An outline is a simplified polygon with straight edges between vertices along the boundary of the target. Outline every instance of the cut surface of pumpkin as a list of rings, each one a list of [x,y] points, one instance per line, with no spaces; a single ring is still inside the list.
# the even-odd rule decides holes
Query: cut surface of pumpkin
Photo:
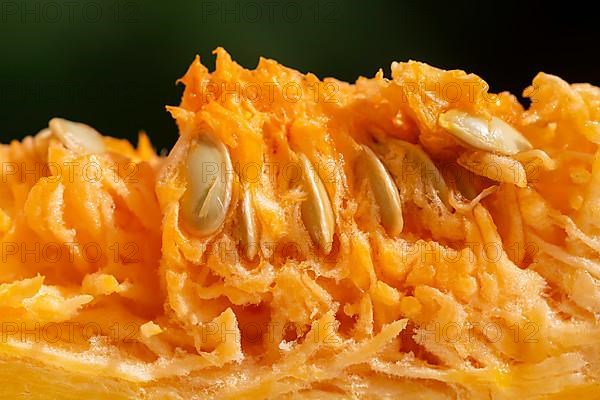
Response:
[[[181,80],[185,85],[180,105],[167,107],[179,127],[179,138],[167,157],[158,156],[143,133],[136,147],[79,123],[54,118],[39,134],[0,146],[0,240],[2,245],[0,276],[0,398],[15,398],[27,393],[34,398],[77,399],[277,399],[281,398],[450,399],[539,399],[594,398],[600,390],[600,89],[587,84],[569,84],[550,74],[539,73],[524,94],[532,100],[528,109],[507,93],[491,96],[483,79],[460,71],[445,71],[417,62],[393,63],[391,77],[360,78],[353,84],[304,74],[264,58],[253,71],[239,66],[219,47],[215,72],[210,72],[197,57]],[[469,96],[446,98],[445,85],[464,86]],[[407,89],[426,86],[427,93]]]

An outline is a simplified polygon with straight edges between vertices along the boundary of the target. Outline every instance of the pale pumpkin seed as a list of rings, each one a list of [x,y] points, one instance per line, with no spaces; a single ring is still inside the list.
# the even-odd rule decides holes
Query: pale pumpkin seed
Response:
[[[514,158],[519,161],[526,166],[531,166],[525,170],[532,169],[536,169],[540,168],[543,170],[547,171],[556,169],[557,165],[556,163],[547,153],[540,149],[532,149],[534,150],[525,151],[521,153],[515,155]]]
[[[506,156],[485,152],[477,151],[471,152],[467,151],[460,155],[457,160],[458,164],[470,171],[476,174],[499,182],[512,183],[519,187],[526,187],[528,182],[525,170],[522,164],[518,161]]]
[[[328,194],[320,177],[316,174],[312,165],[308,158],[303,153],[298,153],[298,155],[303,174],[304,186],[307,197],[303,202],[301,208],[303,221],[306,226],[313,241],[317,242],[324,254],[329,254],[332,248],[335,225],[335,221],[332,206]]]
[[[233,183],[232,162],[226,146],[221,142],[206,135],[204,135],[192,141],[185,162],[187,188],[181,200],[181,213],[187,227],[197,235],[206,236],[213,234],[220,228],[226,217],[231,202]]]
[[[475,183],[478,178],[473,172],[468,170],[464,168],[459,165],[453,165],[448,167],[447,172],[450,176],[453,186],[454,191],[464,198],[468,200],[472,200],[476,198],[479,193],[475,187]]]
[[[442,202],[448,206],[449,192],[448,187],[442,175],[429,156],[420,146],[401,140],[396,140],[392,142],[398,144],[405,152],[405,162],[411,165],[421,177],[426,184],[433,188]]]
[[[241,211],[241,228],[242,230],[241,235],[242,243],[246,251],[247,258],[252,261],[256,257],[258,250],[258,242],[257,244],[258,237],[254,212],[254,209],[252,205],[252,194],[248,188],[244,188],[242,192]]]
[[[101,153],[105,151],[105,147],[102,135],[93,128],[85,124],[70,121],[60,118],[53,118],[49,123],[49,127],[53,135],[61,141],[65,147],[73,151],[85,154],[88,153]]]
[[[398,190],[393,181],[389,173],[381,161],[369,147],[362,145],[363,151],[358,167],[361,169],[361,173],[365,173],[370,183],[381,217],[381,222],[390,236],[397,236],[403,231],[403,220],[401,199]]]
[[[507,155],[513,155],[523,151],[532,149],[531,143],[519,132],[510,125],[498,118],[493,116],[489,119],[479,116],[475,116],[463,111],[457,110],[450,110],[440,115],[438,120],[439,124],[461,142],[476,149]]]

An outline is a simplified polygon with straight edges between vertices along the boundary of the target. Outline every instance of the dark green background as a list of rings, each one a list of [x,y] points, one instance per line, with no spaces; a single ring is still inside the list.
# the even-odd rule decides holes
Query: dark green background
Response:
[[[500,5],[475,1],[456,1],[443,3],[424,1],[285,0],[279,1],[203,0],[156,2],[138,0],[90,1],[0,1],[0,138],[3,142],[37,132],[53,115],[88,122],[107,135],[135,138],[139,129],[148,130],[158,148],[170,147],[176,138],[176,127],[164,109],[164,104],[177,104],[182,88],[174,85],[197,53],[211,66],[215,63],[210,51],[222,45],[245,67],[254,67],[262,54],[305,72],[353,81],[360,75],[372,76],[380,66],[388,72],[391,61],[412,59],[421,60],[443,68],[462,68],[488,79],[493,91],[510,90],[519,94],[539,70],[560,75],[567,80],[600,83],[598,57],[600,40],[598,14],[585,5],[572,2],[558,6],[546,1],[504,2]]]

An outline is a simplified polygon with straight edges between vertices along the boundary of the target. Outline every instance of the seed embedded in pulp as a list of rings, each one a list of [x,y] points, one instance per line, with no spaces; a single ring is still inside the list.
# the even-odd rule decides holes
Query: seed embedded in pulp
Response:
[[[449,207],[448,201],[449,197],[449,189],[443,176],[429,156],[420,146],[401,140],[394,140],[393,143],[398,144],[405,152],[405,162],[417,171],[414,172],[418,173],[430,190],[432,189],[442,202]]]
[[[393,180],[383,164],[375,154],[369,147],[362,145],[363,153],[360,159],[359,168],[363,169],[366,174],[372,188],[375,199],[378,205],[382,223],[390,236],[397,236],[403,231],[403,220],[401,199],[398,190],[393,181]]]
[[[507,155],[513,155],[525,150],[529,150],[533,148],[530,142],[519,132],[510,125],[498,118],[493,116],[489,119],[479,116],[475,116],[463,111],[457,110],[449,110],[439,116],[438,123],[445,129],[461,142],[476,149],[486,151]]]
[[[528,182],[525,170],[520,162],[512,158],[503,155],[499,155],[487,152],[475,151],[472,152],[468,151],[461,154],[457,159],[457,163],[466,169],[476,174],[498,182],[512,183],[519,187],[526,187]]]
[[[308,158],[303,153],[298,153],[298,155],[304,179],[304,187],[307,197],[303,202],[301,208],[303,222],[304,222],[313,241],[319,245],[324,254],[329,254],[332,248],[335,225],[334,215],[329,196],[320,177],[316,174],[312,165]]]
[[[529,166],[526,170],[532,169],[530,170],[536,171],[539,169],[546,171],[553,170],[557,168],[557,164],[555,160],[550,157],[546,152],[540,149],[532,149],[534,150],[525,151],[514,156],[514,158],[520,162],[525,166]]]
[[[224,221],[231,203],[233,183],[233,171],[231,159],[226,146],[221,142],[206,135],[191,141],[185,164],[187,183],[187,188],[181,201],[181,215],[187,226],[197,235],[206,236],[213,234],[220,228]]]
[[[93,128],[85,124],[70,121],[60,118],[53,118],[49,123],[49,127],[53,135],[61,141],[65,147],[73,151],[84,154],[89,153],[103,153],[106,149],[101,134]]]
[[[254,212],[254,209],[252,205],[252,194],[248,188],[244,188],[242,192],[241,211],[241,227],[242,231],[241,235],[242,243],[246,251],[247,258],[251,261],[256,257],[258,250],[258,242],[257,244],[258,237]]]

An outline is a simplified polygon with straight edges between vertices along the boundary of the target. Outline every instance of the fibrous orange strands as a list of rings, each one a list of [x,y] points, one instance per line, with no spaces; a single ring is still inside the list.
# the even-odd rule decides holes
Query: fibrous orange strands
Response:
[[[211,73],[196,58],[181,81],[186,85],[180,106],[169,107],[181,134],[169,157],[158,158],[143,135],[137,150],[125,142],[103,136],[104,152],[76,151],[47,133],[0,147],[0,158],[6,166],[0,186],[0,232],[5,260],[0,271],[0,318],[12,328],[0,344],[0,357],[17,371],[26,368],[32,376],[62,376],[59,367],[70,372],[63,378],[74,392],[96,396],[214,398],[338,397],[385,398],[540,398],[590,396],[598,388],[599,352],[600,271],[597,203],[600,90],[590,85],[570,85],[551,75],[539,74],[524,95],[532,97],[532,106],[525,110],[510,93],[490,94],[485,81],[461,71],[443,71],[418,62],[393,63],[391,80],[380,73],[352,84],[303,74],[262,58],[254,71],[242,68],[218,48],[216,70]],[[190,149],[207,144],[206,136],[231,159],[231,169],[213,161],[210,169],[186,162]],[[187,219],[195,209],[224,220],[216,230],[194,229]],[[59,339],[22,334],[35,324],[61,326]],[[516,146],[494,150],[502,141],[482,141],[496,127],[495,135],[509,132]],[[41,378],[37,389],[68,399],[69,391]],[[457,129],[477,127],[482,131],[450,131],[441,115],[463,117]],[[105,390],[91,393],[83,381],[105,382]],[[43,166],[37,176],[17,173],[23,167]],[[198,207],[181,213],[182,201],[198,201]],[[93,259],[84,249],[89,242],[102,256]],[[51,257],[62,250],[73,256],[51,263]],[[233,179],[222,186],[210,179]],[[39,261],[22,249],[38,251]],[[89,178],[91,164],[100,177]],[[388,211],[403,213],[396,221]],[[214,199],[230,199],[219,207]],[[37,367],[21,367],[32,359]]]

